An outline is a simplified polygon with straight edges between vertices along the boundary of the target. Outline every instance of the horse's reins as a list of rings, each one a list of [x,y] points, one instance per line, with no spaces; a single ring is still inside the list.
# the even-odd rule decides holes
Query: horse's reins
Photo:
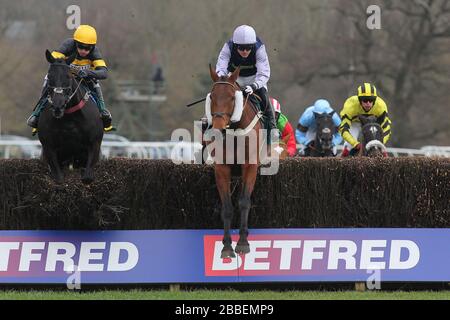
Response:
[[[70,114],[75,112],[83,108],[89,98],[89,91],[86,91],[86,93],[84,96],[77,105],[70,107],[72,108],[67,109],[64,111],[66,114]],[[76,89],[72,95],[70,97],[66,104],[69,102],[76,93],[80,87],[81,86],[81,82],[85,79],[81,78]]]
[[[83,82],[83,80],[85,79],[81,78],[76,89],[75,90],[69,98],[66,104],[70,101],[77,92],[80,87],[82,82]],[[77,82],[76,79],[75,80],[74,78],[75,82]]]
[[[67,114],[69,114],[79,110],[83,108],[85,103],[88,99],[88,92],[86,92],[86,94],[81,100],[78,104],[64,111]],[[82,77],[79,82],[75,79],[73,80],[78,83],[76,89],[73,92],[68,98],[64,105],[65,107],[69,103],[78,91],[84,79]],[[54,93],[62,94],[65,87],[48,87],[53,88]],[[50,95],[48,95],[48,100],[52,105],[53,103]]]
[[[65,106],[68,104],[78,91],[84,79],[82,78],[81,78],[75,90],[69,97],[64,105]],[[71,87],[53,87],[49,86],[49,88],[53,88],[53,91],[58,94],[62,94],[64,90],[65,89],[70,88],[71,90]],[[54,66],[63,66],[69,68],[71,67],[66,64],[62,63],[55,63]],[[50,95],[48,95],[48,100],[52,105],[53,103]],[[82,101],[85,100],[86,97],[85,96],[82,100]],[[75,82],[77,82],[77,81],[74,77]]]
[[[218,81],[213,84],[211,91],[212,92],[216,84],[226,84],[232,86],[236,91],[241,90],[240,86],[239,88],[233,83],[232,83],[225,81]],[[231,118],[232,116],[232,114],[223,112],[213,112],[215,113],[211,113],[212,117],[222,117],[222,119],[224,115],[226,115]],[[243,106],[244,108],[248,101],[250,95],[247,95],[245,101]],[[261,101],[263,100],[260,97],[254,93],[250,94],[255,96],[255,97]]]

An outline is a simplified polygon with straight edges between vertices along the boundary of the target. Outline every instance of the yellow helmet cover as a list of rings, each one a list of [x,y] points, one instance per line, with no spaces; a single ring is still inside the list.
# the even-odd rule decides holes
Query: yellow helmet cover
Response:
[[[80,25],[76,30],[73,37],[75,41],[79,42],[84,44],[95,45],[97,41],[97,35],[96,30],[92,26],[86,25]]]

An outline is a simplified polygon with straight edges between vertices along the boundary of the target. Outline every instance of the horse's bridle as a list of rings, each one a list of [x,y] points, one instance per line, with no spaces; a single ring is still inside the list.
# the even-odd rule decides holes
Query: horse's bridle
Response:
[[[235,91],[242,90],[239,88],[237,88],[235,84],[225,81],[218,81],[213,84],[211,91],[212,92],[214,88],[217,84],[224,84],[232,86],[235,90]],[[224,117],[225,115],[229,117],[230,118],[232,117],[232,113],[220,112],[213,112],[215,113],[211,113],[212,117],[212,118],[219,117],[224,119]],[[244,104],[244,106],[247,101],[247,99]],[[247,98],[248,100],[248,95]]]
[[[373,139],[373,140],[366,142],[364,147],[366,150],[367,151],[374,147],[381,149],[384,152],[386,152],[386,148],[383,143],[383,142],[377,139]],[[383,132],[381,125],[378,123],[368,123],[364,125],[363,125],[361,130],[364,132],[364,129],[371,126],[376,127],[379,131]]]
[[[333,137],[333,134],[331,131],[332,131],[329,127],[325,127],[320,130],[317,127],[316,137],[318,141],[321,144],[318,146],[310,146],[310,149],[314,150],[319,153],[322,154],[324,154],[330,150],[327,149],[323,150],[322,144],[323,140],[321,136],[321,133],[325,133],[326,134],[331,133]],[[320,150],[319,148],[320,146]]]
[[[367,123],[363,125],[361,129],[363,133],[365,131],[363,130],[367,127],[371,127],[372,126],[377,128],[377,130],[380,130],[378,131],[383,132],[382,128],[381,128],[380,124],[376,123]]]
[[[74,77],[71,77],[70,82],[71,80],[71,85],[68,87],[55,87],[48,85],[48,88],[54,90],[52,91],[56,94],[64,95],[65,100],[65,102],[63,106],[66,107],[67,105],[75,95],[79,89],[83,79],[82,79],[78,82],[77,81]],[[50,104],[53,105],[53,102],[50,93],[47,93],[47,98]],[[72,92],[72,83],[73,79],[76,83],[78,83],[76,89]],[[68,65],[64,64],[56,64],[56,63],[52,65],[62,66],[66,66],[70,68]],[[67,94],[68,98],[66,100],[66,95],[63,94],[66,91],[70,92]]]

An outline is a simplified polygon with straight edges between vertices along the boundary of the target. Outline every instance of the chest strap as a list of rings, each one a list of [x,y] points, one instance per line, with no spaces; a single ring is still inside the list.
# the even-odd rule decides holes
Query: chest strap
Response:
[[[87,91],[85,95],[78,104],[70,108],[65,110],[65,114],[70,114],[82,109],[85,105],[87,101],[89,98],[89,94]]]

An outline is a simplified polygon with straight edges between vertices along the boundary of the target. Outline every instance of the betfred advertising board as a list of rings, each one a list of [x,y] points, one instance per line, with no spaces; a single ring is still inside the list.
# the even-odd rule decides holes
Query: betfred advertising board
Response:
[[[450,229],[250,229],[249,240],[251,251],[248,255],[225,259],[219,258],[222,247],[222,230],[164,230],[128,231],[0,231],[0,283],[66,283],[75,279],[81,283],[184,283],[263,282],[267,281],[296,282],[326,282],[365,281],[374,274],[379,281],[450,282]],[[238,230],[233,230],[233,247],[238,239]]]

